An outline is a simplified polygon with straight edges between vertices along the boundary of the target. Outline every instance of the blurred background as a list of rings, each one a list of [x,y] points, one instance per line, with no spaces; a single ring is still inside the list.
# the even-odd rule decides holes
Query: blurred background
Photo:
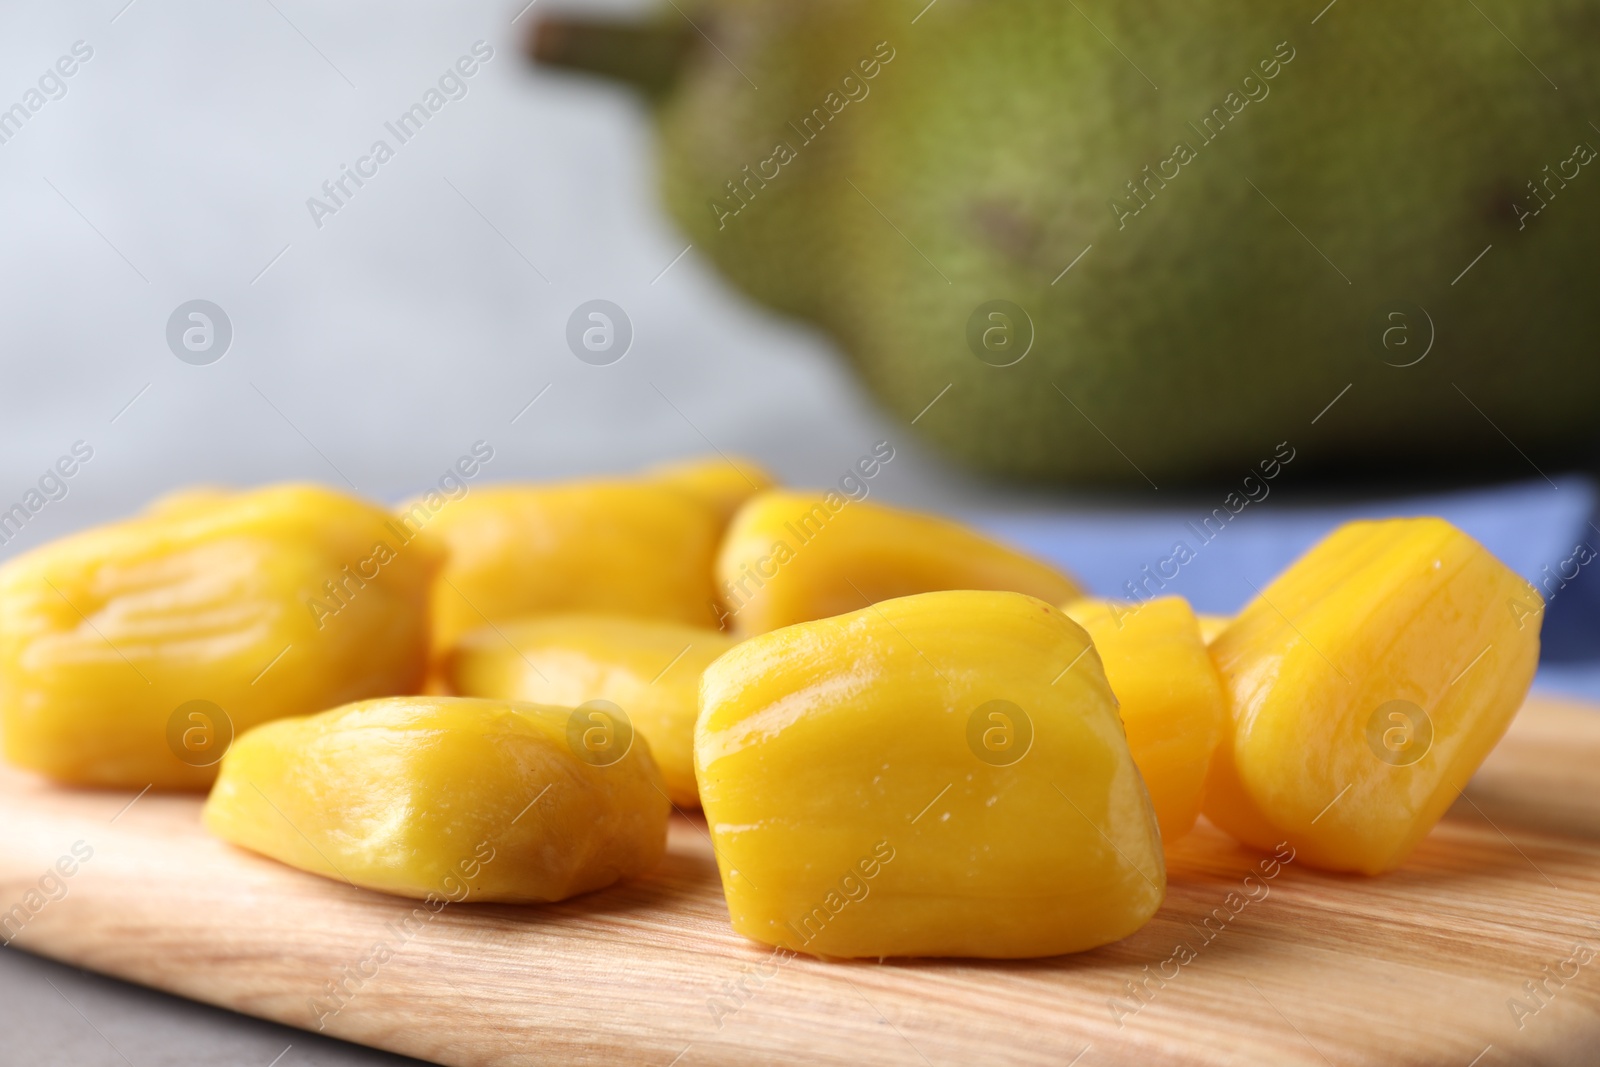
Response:
[[[499,3],[310,5],[283,0],[224,5],[112,2],[101,6],[18,5],[7,8],[0,53],[15,98],[80,40],[94,50],[67,87],[0,147],[0,188],[10,225],[4,248],[3,478],[16,496],[78,438],[96,450],[69,497],[34,520],[29,543],[137,506],[155,491],[191,482],[246,484],[289,477],[352,483],[366,495],[388,499],[428,484],[477,439],[495,446],[494,477],[527,478],[618,470],[715,447],[754,453],[794,480],[826,480],[889,429],[817,336],[750,306],[710,272],[656,208],[647,114],[631,96],[532,69],[521,48],[536,11]],[[386,133],[385,128],[481,40],[494,52],[455,99],[319,229],[305,205]],[[563,335],[576,306],[598,297],[625,307],[637,335],[626,359],[598,368],[573,359]],[[171,313],[196,298],[219,305],[233,326],[232,346],[217,363],[194,367],[175,359],[165,337]],[[900,493],[977,492],[907,450]]]
[[[7,226],[0,252],[0,510],[24,503],[30,517],[6,530],[0,561],[184,484],[311,479],[390,501],[431,484],[477,441],[493,445],[490,479],[538,479],[630,470],[650,462],[717,451],[754,457],[791,484],[830,484],[877,441],[891,441],[896,456],[871,487],[876,499],[963,516],[1074,570],[1097,592],[1114,596],[1169,554],[1226,493],[1154,487],[1112,494],[1011,487],[949,463],[870,397],[825,335],[740,297],[660,209],[650,115],[632,93],[534,68],[523,55],[531,25],[554,0],[439,4],[249,0],[231,4],[129,0],[63,5],[27,1],[0,10],[0,108],[24,104],[0,120],[0,200]],[[1525,476],[1487,486],[1386,486],[1378,497],[1349,484],[1297,483],[1292,466],[1167,585],[1206,612],[1231,612],[1313,539],[1350,515],[1442,513],[1479,538],[1530,580],[1563,575],[1549,614],[1552,649],[1540,686],[1599,697],[1594,575],[1569,563],[1579,545],[1600,545],[1591,478],[1528,465]],[[139,1064],[258,1063],[296,1043],[281,1064],[398,1062],[230,1017],[19,956],[0,951],[0,1002],[27,1006],[7,1029],[18,1062],[122,1062],[119,1045]],[[307,207],[363,155],[461,56],[477,56],[477,70],[433,118],[327,215]],[[603,366],[580,361],[566,343],[569,318],[592,299],[622,308],[634,336],[624,358]],[[209,350],[179,355],[194,307],[210,318]],[[61,457],[89,451],[62,490],[39,480]],[[75,73],[49,82],[36,111],[26,97],[64,56]],[[564,9],[624,14],[642,5],[565,2]]]

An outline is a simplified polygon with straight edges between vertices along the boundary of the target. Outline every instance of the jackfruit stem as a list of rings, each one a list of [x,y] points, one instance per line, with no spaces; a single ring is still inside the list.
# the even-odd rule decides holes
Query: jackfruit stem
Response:
[[[665,94],[674,83],[692,42],[688,27],[661,20],[598,19],[566,14],[551,14],[537,21],[527,43],[527,54],[536,63],[605,77],[627,84],[651,98]]]

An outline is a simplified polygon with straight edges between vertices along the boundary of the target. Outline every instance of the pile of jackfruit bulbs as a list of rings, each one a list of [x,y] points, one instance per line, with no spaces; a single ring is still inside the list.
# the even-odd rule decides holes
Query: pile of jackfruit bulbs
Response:
[[[474,486],[389,509],[306,484],[177,493],[134,517],[50,543],[0,566],[0,702],[7,759],[66,785],[209,791],[202,820],[220,838],[309,872],[412,898],[523,903],[551,902],[648,872],[664,855],[671,810],[703,809],[734,928],[753,940],[821,957],[1044,956],[1087,949],[1132,934],[1158,910],[1166,889],[1165,851],[1204,816],[1241,842],[1329,870],[1377,874],[1399,866],[1459,793],[1521,705],[1535,670],[1542,605],[1537,592],[1461,531],[1435,517],[1349,523],[1309,550],[1232,619],[1200,618],[1177,596],[1130,603],[1089,599],[1067,573],[953,522],[827,491],[784,490],[752,462],[716,457],[604,481]]]

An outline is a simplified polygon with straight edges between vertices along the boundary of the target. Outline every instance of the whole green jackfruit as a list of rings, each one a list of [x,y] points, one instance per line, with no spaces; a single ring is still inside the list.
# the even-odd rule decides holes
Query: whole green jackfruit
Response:
[[[816,0],[679,0],[630,56],[605,49],[606,27],[557,20],[544,26],[534,50],[545,61],[618,73],[649,87],[659,123],[665,203],[701,253],[757,300],[818,323],[838,340],[880,401],[958,458],[1003,475],[1060,482],[1144,485],[1235,478],[1292,441],[1302,472],[1486,475],[1584,464],[1600,445],[1600,302],[1594,295],[1600,212],[1600,4],[1590,0],[1415,0],[1402,4],[1266,0]]]

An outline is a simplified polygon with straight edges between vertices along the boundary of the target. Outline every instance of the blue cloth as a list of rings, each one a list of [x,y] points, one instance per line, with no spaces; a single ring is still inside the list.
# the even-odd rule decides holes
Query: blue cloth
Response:
[[[1541,590],[1547,601],[1540,674],[1535,685],[1544,690],[1600,700],[1600,519],[1596,514],[1597,489],[1587,477],[1572,475],[1492,487],[1378,501],[1345,501],[1312,505],[1282,504],[1271,495],[1248,504],[1224,523],[1199,504],[1188,508],[1050,513],[989,514],[973,518],[979,526],[1076,574],[1096,595],[1130,597],[1130,584],[1144,596],[1160,593],[1185,596],[1200,613],[1233,614],[1308,547],[1345,520],[1434,514],[1455,523]],[[1227,511],[1220,497],[1213,506]]]

